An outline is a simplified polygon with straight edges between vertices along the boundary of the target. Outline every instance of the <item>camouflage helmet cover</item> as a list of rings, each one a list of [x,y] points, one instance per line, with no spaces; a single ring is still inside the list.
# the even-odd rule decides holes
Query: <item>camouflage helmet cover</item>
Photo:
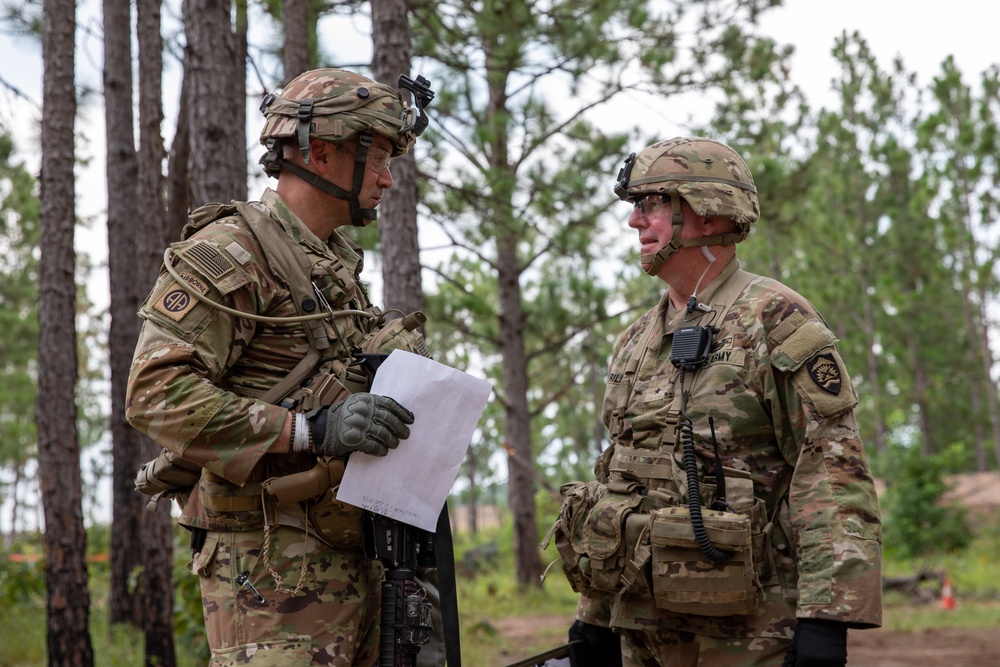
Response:
[[[388,138],[393,143],[393,156],[408,152],[415,142],[417,113],[396,89],[356,73],[338,69],[328,68],[308,71],[295,78],[284,87],[281,95],[269,94],[260,107],[267,120],[260,135],[260,142],[265,145],[269,139],[290,139],[297,136],[301,115],[310,123],[308,136],[332,142],[344,141],[361,132],[370,131]]]
[[[739,231],[745,234],[760,215],[758,196],[748,167],[739,155],[726,145],[711,139],[678,137],[669,140],[658,142],[642,150],[622,171],[615,191],[621,199],[630,201],[643,194],[660,193],[681,196],[699,216],[727,218],[734,221]]]

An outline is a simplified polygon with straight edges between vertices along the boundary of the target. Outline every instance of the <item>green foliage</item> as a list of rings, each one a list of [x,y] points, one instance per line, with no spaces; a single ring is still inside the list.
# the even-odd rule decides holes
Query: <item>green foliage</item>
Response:
[[[44,601],[45,582],[44,563],[41,557],[41,546],[40,535],[33,534],[23,536],[9,545],[6,549],[0,550],[0,605],[4,608],[12,608],[19,605],[41,605]]]
[[[955,460],[961,452],[956,448],[934,456],[927,457],[914,447],[894,446],[879,463],[878,468],[886,478],[887,490],[881,501],[883,517],[885,552],[905,558],[910,558],[959,551],[968,546],[973,538],[963,510],[960,506],[942,504],[942,496],[948,490],[943,476],[949,468],[953,469]]]
[[[7,494],[3,482],[26,484],[27,467],[35,452],[35,382],[38,336],[37,314],[38,282],[39,205],[36,182],[22,163],[14,160],[15,145],[10,135],[0,131],[0,374],[4,379],[0,386],[0,470],[9,474],[0,479],[0,498]]]

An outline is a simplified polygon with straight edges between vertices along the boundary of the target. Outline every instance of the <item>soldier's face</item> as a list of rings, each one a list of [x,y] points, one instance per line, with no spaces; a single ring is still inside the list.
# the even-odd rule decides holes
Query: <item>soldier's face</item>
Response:
[[[368,152],[365,176],[359,198],[361,205],[373,208],[377,206],[384,191],[390,189],[394,183],[390,168],[390,158],[392,150],[392,145],[388,140],[378,134]]]
[[[656,194],[651,194],[637,198],[634,202],[634,207],[627,224],[638,231],[641,255],[653,255],[672,238],[671,210],[670,197],[666,195]],[[643,269],[648,269],[650,263],[643,263]]]

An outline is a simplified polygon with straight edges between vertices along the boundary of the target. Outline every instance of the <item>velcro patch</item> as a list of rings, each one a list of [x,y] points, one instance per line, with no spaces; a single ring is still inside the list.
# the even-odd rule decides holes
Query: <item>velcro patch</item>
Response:
[[[162,294],[154,305],[154,309],[165,315],[176,322],[180,322],[197,304],[199,300],[190,293],[189,289],[174,281]],[[201,279],[188,273],[182,273],[181,276],[190,288],[196,290],[203,295],[207,293],[209,288]]]
[[[219,280],[235,270],[235,265],[214,244],[204,241],[198,241],[175,252],[193,266],[201,271],[214,282]]]
[[[252,257],[250,253],[246,250],[238,243],[234,241],[225,247],[226,252],[227,252],[242,265],[246,265]]]
[[[809,375],[819,388],[832,395],[839,395],[842,387],[842,375],[840,367],[832,354],[828,353],[814,355],[805,365]]]

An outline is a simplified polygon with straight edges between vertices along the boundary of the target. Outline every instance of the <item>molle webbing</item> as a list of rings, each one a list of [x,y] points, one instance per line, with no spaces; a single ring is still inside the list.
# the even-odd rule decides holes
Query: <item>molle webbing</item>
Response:
[[[609,473],[621,475],[624,473],[634,475],[641,479],[671,479],[673,475],[672,448],[667,450],[658,450],[638,449],[618,444],[615,449],[609,468]]]

